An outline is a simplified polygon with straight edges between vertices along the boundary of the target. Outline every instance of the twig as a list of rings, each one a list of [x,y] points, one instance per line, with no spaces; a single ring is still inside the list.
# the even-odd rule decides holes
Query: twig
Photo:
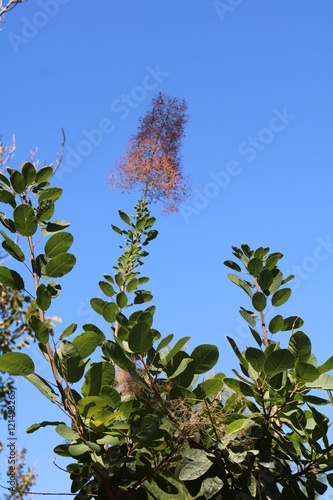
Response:
[[[65,142],[66,142],[66,138],[65,133],[63,128],[61,128],[63,139],[61,143],[61,151],[59,155],[58,153],[58,159],[57,159],[55,167],[53,173],[51,177],[55,174],[61,163],[63,158]]]

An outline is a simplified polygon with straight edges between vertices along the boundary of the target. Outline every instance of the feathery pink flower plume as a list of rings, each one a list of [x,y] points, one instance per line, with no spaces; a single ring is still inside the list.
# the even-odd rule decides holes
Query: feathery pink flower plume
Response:
[[[153,100],[150,108],[144,117],[140,117],[138,131],[131,136],[124,154],[118,160],[110,175],[109,187],[120,187],[124,192],[136,188],[143,189],[143,200],[154,201],[161,201],[163,205],[163,213],[176,212],[180,203],[184,201],[188,193],[188,188],[181,170],[181,160],[180,151],[181,141],[184,136],[184,127],[188,120],[186,101],[159,93]]]

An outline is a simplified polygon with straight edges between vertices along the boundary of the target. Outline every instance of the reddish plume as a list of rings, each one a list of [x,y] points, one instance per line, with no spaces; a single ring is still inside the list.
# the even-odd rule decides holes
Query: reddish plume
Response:
[[[184,201],[188,193],[188,189],[181,170],[181,160],[180,151],[181,141],[184,136],[184,127],[188,120],[186,101],[159,93],[152,101],[151,106],[144,117],[139,118],[139,125],[137,133],[131,136],[124,154],[118,160],[110,175],[109,182],[110,187],[120,187],[124,192],[136,188],[142,189],[144,199],[151,201],[161,201],[163,205],[163,213],[176,212],[180,203]]]

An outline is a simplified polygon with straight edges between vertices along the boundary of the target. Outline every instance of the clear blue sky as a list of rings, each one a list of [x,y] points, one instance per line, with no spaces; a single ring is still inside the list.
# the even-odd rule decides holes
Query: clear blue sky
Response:
[[[64,319],[59,332],[70,322],[102,324],[89,306],[89,299],[99,293],[98,282],[104,273],[112,271],[121,242],[109,226],[118,222],[117,209],[130,210],[138,195],[126,196],[107,187],[108,170],[121,153],[140,116],[145,113],[153,96],[159,91],[188,100],[190,118],[183,147],[184,171],[193,187],[193,193],[177,215],[159,217],[159,205],[152,207],[158,218],[159,238],[151,243],[145,271],[151,278],[150,286],[157,309],[154,326],[163,334],[174,333],[176,338],[191,335],[190,350],[200,343],[214,343],[220,348],[219,370],[229,373],[237,364],[225,340],[226,335],[232,335],[243,349],[252,342],[238,313],[239,306],[251,307],[244,293],[227,280],[223,261],[231,257],[231,245],[239,246],[243,241],[255,248],[262,245],[283,253],[282,268],[297,275],[291,299],[281,311],[283,315],[298,314],[306,321],[303,329],[311,338],[314,351],[321,363],[333,353],[332,330],[333,310],[331,285],[333,270],[332,184],[333,88],[332,55],[333,37],[332,26],[333,2],[302,0],[272,2],[241,0],[209,1],[191,0],[101,2],[61,0],[30,0],[7,15],[5,31],[0,33],[1,59],[3,71],[1,82],[1,132],[4,143],[16,135],[17,151],[12,166],[18,167],[36,145],[41,163],[54,161],[61,142],[61,126],[65,129],[67,139],[63,165],[55,181],[65,192],[58,204],[57,216],[71,221],[77,264],[71,274],[62,280],[62,293],[49,312]],[[68,491],[70,483],[66,475],[52,465],[53,447],[61,441],[52,430],[43,429],[32,435],[25,435],[25,429],[35,421],[63,419],[32,386],[19,382],[18,394],[19,445],[29,448],[28,461],[36,461],[40,473],[36,491]],[[33,346],[29,353],[39,366],[37,348]],[[2,455],[1,470],[3,485],[5,468]],[[56,464],[64,467],[67,463],[59,457]],[[40,374],[48,376],[47,368],[43,367]]]

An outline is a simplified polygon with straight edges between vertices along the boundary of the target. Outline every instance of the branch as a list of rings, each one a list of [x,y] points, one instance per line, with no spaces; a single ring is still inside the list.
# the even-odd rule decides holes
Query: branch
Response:
[[[65,133],[63,128],[61,128],[63,139],[61,143],[61,148],[60,155],[58,152],[58,157],[56,163],[53,173],[51,177],[55,174],[61,163],[63,158],[65,142],[66,142],[66,138]]]
[[[9,0],[7,4],[4,7],[3,5],[3,1],[1,0],[0,3],[0,18],[0,22],[4,23],[5,21],[5,17],[4,19],[5,14],[9,12],[15,8],[16,6],[17,5],[25,2],[28,0]],[[2,28],[0,31],[2,31],[6,28]],[[3,16],[3,19],[1,19],[2,18]]]

